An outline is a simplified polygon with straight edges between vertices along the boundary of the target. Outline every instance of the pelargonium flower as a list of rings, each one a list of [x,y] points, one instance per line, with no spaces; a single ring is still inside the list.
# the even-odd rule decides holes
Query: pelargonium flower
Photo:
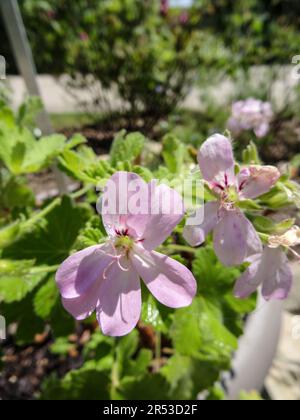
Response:
[[[184,11],[180,14],[179,19],[179,23],[182,25],[186,25],[189,21],[189,15],[187,11]]]
[[[89,36],[87,32],[80,32],[80,40],[84,42],[85,42],[89,40]]]
[[[274,116],[271,104],[268,102],[264,102],[260,100],[249,98],[248,100],[235,102],[232,106],[232,113],[230,118],[227,124],[228,129],[232,131],[234,135],[238,135],[242,132],[246,130],[253,130],[255,134],[259,139],[267,135],[270,129],[270,124]]]
[[[147,184],[135,173],[118,172],[112,176],[107,185],[105,197],[109,200],[115,198],[115,211],[105,211],[105,205],[107,200],[103,199],[102,208],[103,223],[108,235],[106,243],[87,248],[70,256],[60,267],[56,275],[56,280],[61,293],[63,306],[79,321],[89,316],[96,310],[97,318],[103,333],[112,336],[121,336],[129,333],[136,325],[140,317],[141,309],[141,277],[149,290],[159,302],[172,308],[178,308],[190,305],[196,292],[196,282],[193,275],[185,266],[163,254],[154,251],[154,249],[163,243],[183,217],[184,213],[182,198],[178,193],[165,185]],[[137,191],[143,193],[143,206],[149,210],[153,204],[156,209],[154,213],[141,214],[131,211],[128,204],[136,200]]]
[[[212,231],[214,235],[214,249],[221,262],[227,266],[239,265],[252,255],[259,254],[262,250],[262,244],[254,228],[250,222],[244,215],[237,205],[240,200],[255,198],[269,191],[281,175],[276,167],[268,166],[250,166],[241,170],[239,174],[235,175],[235,164],[231,142],[224,136],[217,134],[209,138],[201,147],[198,156],[198,160],[203,178],[213,193],[218,199],[205,204],[203,209],[204,219],[199,225],[194,225],[194,218],[188,218],[184,233],[184,237],[191,246],[199,246],[204,242],[207,235]]]
[[[263,253],[253,256],[249,261],[251,264],[236,283],[234,293],[237,298],[245,298],[254,292],[258,287],[262,286],[262,294],[266,301],[273,299],[281,300],[287,298],[292,286],[293,276],[285,250],[289,250],[299,258],[299,255],[295,253],[292,247],[300,244],[300,230],[298,226],[295,226],[283,235],[278,235],[270,236],[268,240],[268,244],[264,249]]]
[[[162,16],[167,16],[167,15],[169,11],[169,0],[161,0],[160,3],[160,12]]]

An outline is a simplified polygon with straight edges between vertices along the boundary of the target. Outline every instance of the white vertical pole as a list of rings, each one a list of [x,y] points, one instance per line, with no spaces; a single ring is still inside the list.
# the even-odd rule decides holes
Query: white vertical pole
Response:
[[[5,24],[18,68],[24,79],[29,93],[30,95],[42,97],[37,83],[36,77],[37,73],[28,39],[18,4],[17,0],[0,0],[0,5]],[[54,132],[50,119],[45,109],[44,108],[38,117],[38,124],[43,134],[48,135]],[[67,192],[67,188],[66,177],[55,167],[53,168],[56,180],[60,193],[64,193]]]

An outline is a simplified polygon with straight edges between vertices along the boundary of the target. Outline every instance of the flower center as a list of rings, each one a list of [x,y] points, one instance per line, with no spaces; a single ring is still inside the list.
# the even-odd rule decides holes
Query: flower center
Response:
[[[229,186],[225,191],[225,201],[227,201],[231,203],[236,203],[239,199],[238,191],[237,190],[235,186]]]
[[[118,236],[116,239],[114,244],[116,248],[125,251],[125,253],[128,253],[132,248],[135,242],[131,237],[127,236]]]
[[[220,182],[215,182],[211,184],[211,187],[215,193],[216,193],[220,196],[221,200],[221,205],[228,210],[234,209],[235,205],[239,200],[239,192],[236,186],[234,185],[230,185],[228,177],[226,173],[224,175],[224,179]]]

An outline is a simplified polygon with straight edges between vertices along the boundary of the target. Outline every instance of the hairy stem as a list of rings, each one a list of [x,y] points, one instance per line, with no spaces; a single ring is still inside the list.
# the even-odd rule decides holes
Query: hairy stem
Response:
[[[172,251],[173,252],[183,252],[187,253],[196,254],[198,249],[183,245],[171,244],[170,244],[163,247],[163,249]]]

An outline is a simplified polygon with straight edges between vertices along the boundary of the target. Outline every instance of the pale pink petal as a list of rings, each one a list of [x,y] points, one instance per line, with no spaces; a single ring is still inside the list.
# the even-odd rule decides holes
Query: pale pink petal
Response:
[[[242,299],[246,298],[256,291],[258,287],[262,284],[263,278],[258,272],[259,267],[261,262],[261,255],[258,255],[255,261],[253,261],[247,269],[236,282],[234,290],[234,296]]]
[[[243,213],[238,210],[240,213],[240,218],[241,216],[244,220],[245,229],[246,233],[245,233],[247,245],[247,250],[246,255],[248,261],[250,257],[262,253],[263,249],[262,243],[253,225],[243,214]]]
[[[248,247],[247,240],[247,236],[249,227],[248,222],[244,215],[238,210],[234,210],[232,211],[224,211],[224,216],[214,229],[214,248],[217,255],[220,260],[224,265],[229,266],[239,265],[243,263],[247,256]]]
[[[255,291],[258,287],[262,285],[262,295],[267,301],[273,299],[281,300],[286,298],[290,291],[292,284],[292,272],[289,266],[287,257],[281,248],[272,248],[266,247],[261,255],[255,256],[251,264],[236,283],[234,293],[237,298],[245,298]]]
[[[234,168],[234,159],[231,142],[225,137],[219,134],[215,134],[203,143],[198,154],[198,160],[203,177],[206,181],[211,182],[223,183],[226,175],[229,184],[233,184],[235,179]]]
[[[254,131],[255,135],[259,138],[261,138],[265,137],[268,133],[270,129],[270,124],[268,123],[263,123],[254,129]]]
[[[151,193],[151,213],[148,217],[148,221],[145,229],[142,235],[143,245],[145,249],[152,250],[164,242],[170,235],[179,222],[181,221],[184,215],[184,206],[182,198],[178,192],[163,184],[158,186],[153,183],[150,185]]]
[[[138,322],[141,311],[141,287],[139,277],[137,273],[130,263],[122,261],[123,270],[117,263],[113,264],[107,272],[107,278],[101,283],[100,290],[100,304],[97,310],[97,318],[102,330],[103,334],[111,336],[122,336],[131,332]],[[127,271],[122,271],[126,269]]]
[[[289,265],[288,259],[284,252],[281,248],[271,248],[267,247],[264,252],[262,262],[262,264],[265,268],[264,273],[265,275],[263,283],[262,295],[267,301],[272,299],[281,300],[286,299],[291,289],[292,285],[293,275],[291,269]]]
[[[212,231],[219,221],[219,217],[218,213],[220,208],[220,202],[209,202],[204,205],[202,211],[203,216],[203,220],[201,224],[194,225],[195,221],[194,217],[187,219],[186,225],[184,229],[183,235],[186,241],[192,246],[198,246],[202,244],[205,240],[206,236]]]
[[[190,270],[179,262],[166,256],[153,251],[149,252],[145,250],[139,249],[132,257],[132,261],[136,269],[150,291],[159,302],[171,308],[178,308],[190,305],[196,293],[197,285],[194,277]]]
[[[128,230],[128,234],[138,238],[145,229],[148,219],[150,199],[148,184],[140,177],[136,174],[121,171],[114,174],[107,182],[102,198],[97,207],[102,216],[104,226],[108,234],[114,236],[117,230],[121,232]]]
[[[258,166],[254,165],[242,170],[238,176],[238,182],[240,193],[240,198],[248,199],[252,199],[260,196],[268,192],[276,183],[280,177],[280,172],[276,167],[270,166]]]
[[[106,266],[110,263],[111,257],[106,254],[107,250],[107,246],[100,245],[98,246],[94,246],[87,248],[72,255],[63,262],[56,273],[56,281],[62,296],[69,299],[79,297],[84,293],[97,281],[101,278]]]
[[[76,298],[68,299],[62,297],[62,303],[64,307],[75,319],[80,320],[85,319],[91,315],[99,304],[100,294],[100,282],[95,282],[90,288],[87,292]]]

